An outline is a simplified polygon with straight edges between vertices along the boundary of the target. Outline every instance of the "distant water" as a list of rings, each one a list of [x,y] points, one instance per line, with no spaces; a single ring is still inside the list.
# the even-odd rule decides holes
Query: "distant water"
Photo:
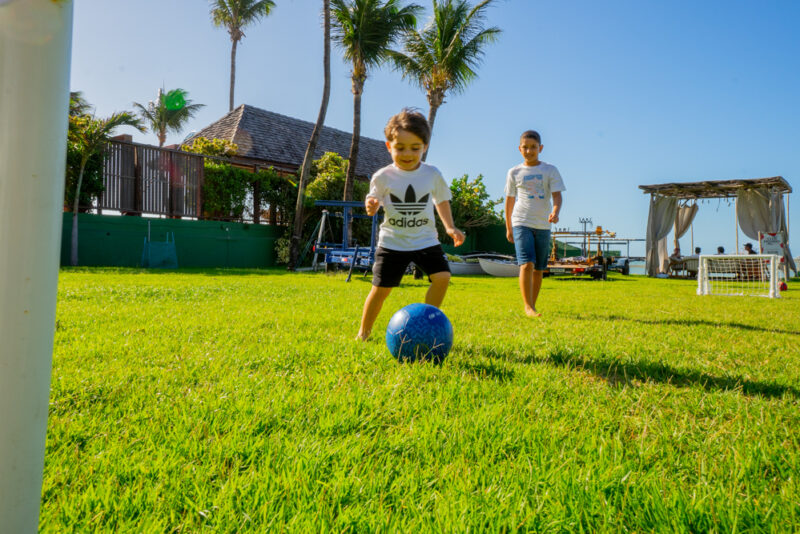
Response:
[[[630,262],[630,275],[645,275],[645,262],[641,261],[636,261],[634,262]]]

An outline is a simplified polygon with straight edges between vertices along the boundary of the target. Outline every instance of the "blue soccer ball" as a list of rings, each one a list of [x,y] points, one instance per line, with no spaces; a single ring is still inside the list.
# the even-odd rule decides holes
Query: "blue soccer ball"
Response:
[[[445,358],[452,346],[453,340],[453,329],[449,320],[443,312],[434,306],[420,303],[415,303],[402,308],[393,315],[389,322],[386,333],[386,340],[387,346],[392,355],[400,361],[430,361],[438,364]]]

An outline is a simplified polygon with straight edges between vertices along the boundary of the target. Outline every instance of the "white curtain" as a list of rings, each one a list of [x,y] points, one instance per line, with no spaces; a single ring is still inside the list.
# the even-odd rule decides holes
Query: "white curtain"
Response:
[[[677,208],[674,226],[674,243],[675,247],[679,247],[679,240],[688,230],[690,228],[698,210],[698,204],[694,203],[690,205],[685,204]]]
[[[786,224],[785,211],[783,201],[783,196],[780,192],[772,191],[765,188],[738,191],[736,208],[740,229],[751,239],[758,240],[758,232],[770,233],[781,232],[783,236],[784,246],[784,257],[786,263],[792,271],[798,272],[788,245],[788,232]]]
[[[677,198],[662,196],[653,194],[651,197],[646,236],[646,271],[649,276],[654,276],[661,272],[665,272],[669,262],[666,248],[666,237],[674,225],[677,213]]]

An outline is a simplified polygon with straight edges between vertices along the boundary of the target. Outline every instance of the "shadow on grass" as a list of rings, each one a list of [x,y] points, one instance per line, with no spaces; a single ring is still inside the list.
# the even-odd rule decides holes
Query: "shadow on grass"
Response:
[[[544,356],[529,355],[524,356],[505,354],[490,354],[488,356],[526,364],[539,363],[568,368],[591,373],[604,380],[612,387],[635,386],[634,380],[667,384],[677,387],[700,387],[708,391],[738,391],[747,396],[757,396],[779,398],[787,394],[800,399],[800,390],[794,387],[767,382],[755,381],[733,376],[718,376],[691,369],[680,369],[659,361],[653,362],[648,361],[630,362],[608,361],[579,354],[563,349],[557,349]]]
[[[613,314],[606,316],[594,314],[588,315],[579,315],[565,314],[558,312],[554,312],[553,315],[557,315],[574,320],[620,321],[636,322],[640,324],[656,326],[668,326],[666,325],[692,327],[696,326],[725,327],[748,331],[775,334],[800,335],[800,331],[779,329],[780,328],[769,328],[728,321],[729,322],[717,322],[699,319],[658,319],[660,320],[635,318]]]

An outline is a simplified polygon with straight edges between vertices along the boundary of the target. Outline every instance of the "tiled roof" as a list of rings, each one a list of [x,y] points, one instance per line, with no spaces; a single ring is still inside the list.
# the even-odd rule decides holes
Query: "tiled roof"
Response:
[[[200,131],[192,137],[200,137],[225,139],[236,143],[240,149],[237,155],[298,168],[301,166],[305,151],[315,124],[247,105],[242,105]],[[391,163],[391,159],[384,142],[362,136],[360,140],[356,174],[360,176],[369,177],[377,170]],[[347,132],[324,126],[319,139],[314,159],[320,158],[325,152],[335,152],[347,159],[349,152],[352,134]]]

